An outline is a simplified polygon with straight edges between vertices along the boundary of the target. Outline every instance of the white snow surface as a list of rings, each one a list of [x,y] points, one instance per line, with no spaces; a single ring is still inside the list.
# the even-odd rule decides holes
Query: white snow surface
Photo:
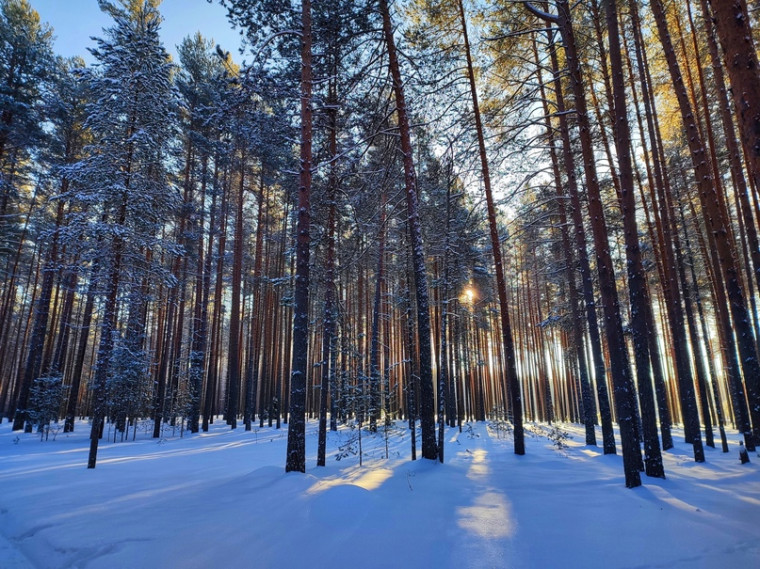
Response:
[[[452,427],[446,433],[446,463],[410,459],[410,435],[401,422],[391,431],[387,460],[384,434],[363,434],[363,467],[355,454],[336,460],[338,449],[357,434],[346,427],[329,434],[327,467],[316,467],[316,422],[307,424],[307,473],[284,473],[287,429],[231,430],[219,419],[207,433],[194,435],[166,429],[164,439],[151,439],[149,429],[139,429],[135,442],[101,442],[96,470],[86,470],[89,426],[78,422],[75,431],[41,443],[38,435],[13,433],[8,422],[0,426],[0,569],[119,568],[335,568],[577,568],[760,568],[760,458],[751,452],[752,463],[740,465],[736,432],[731,432],[731,453],[707,447],[707,463],[696,464],[678,431],[676,448],[664,453],[667,480],[643,477],[643,487],[625,489],[620,455],[603,455],[600,448],[585,446],[581,425],[560,425],[571,434],[567,448],[559,449],[545,436],[547,426],[528,425],[525,456],[514,456],[511,437],[482,423],[466,424],[463,433]]]

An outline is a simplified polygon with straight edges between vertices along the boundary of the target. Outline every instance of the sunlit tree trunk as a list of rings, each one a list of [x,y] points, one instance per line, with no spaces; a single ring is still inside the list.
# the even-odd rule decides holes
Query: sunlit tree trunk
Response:
[[[721,270],[724,278],[739,349],[741,364],[748,391],[751,412],[755,429],[760,429],[760,407],[756,404],[760,396],[757,386],[760,381],[760,364],[757,357],[756,343],[742,288],[735,250],[728,231],[729,223],[712,179],[707,155],[686,90],[670,37],[664,8],[661,0],[652,0],[651,6],[677,98],[682,120],[686,131],[695,177],[698,185],[701,204],[710,231],[714,238]],[[684,386],[692,424],[696,417],[696,404],[693,387]],[[691,432],[698,431],[698,425],[692,425]]]
[[[257,407],[257,395],[259,383],[259,368],[261,345],[262,322],[265,318],[261,284],[262,279],[264,228],[264,213],[266,202],[264,175],[265,166],[263,162],[260,166],[256,233],[254,251],[254,262],[252,278],[252,307],[251,311],[248,349],[245,384],[245,399],[244,422],[246,430],[251,430]]]
[[[208,373],[205,394],[202,429],[206,433],[217,411],[217,400],[220,359],[219,349],[222,321],[222,302],[224,275],[224,262],[226,246],[226,224],[228,205],[228,186],[226,173],[216,171],[214,178],[214,197],[217,192],[221,192],[221,201],[218,214],[219,220],[215,229],[218,233],[215,273],[213,304],[214,310],[212,318],[210,339]],[[211,263],[212,256],[211,249],[214,241],[210,239],[207,257],[207,263]],[[212,212],[216,209],[212,205]]]

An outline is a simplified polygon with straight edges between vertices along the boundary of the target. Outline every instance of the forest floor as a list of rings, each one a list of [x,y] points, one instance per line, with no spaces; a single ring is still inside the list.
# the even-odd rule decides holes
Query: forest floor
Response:
[[[220,420],[205,434],[192,435],[167,428],[161,440],[151,439],[147,427],[138,429],[135,441],[101,442],[96,470],[86,470],[89,425],[79,422],[73,434],[53,433],[45,443],[35,434],[12,433],[8,422],[0,425],[0,569],[126,568],[325,568],[329,567],[396,568],[585,568],[697,568],[756,567],[760,556],[760,458],[751,452],[752,463],[740,465],[736,432],[730,432],[731,452],[707,448],[707,463],[695,464],[680,432],[675,432],[678,444],[664,455],[667,480],[644,478],[641,488],[625,489],[620,455],[602,455],[601,448],[585,446],[582,426],[562,424],[554,432],[546,425],[527,424],[526,455],[514,456],[511,435],[498,424],[473,423],[446,431],[445,464],[427,460],[410,461],[410,435],[400,422],[384,433],[362,435],[362,466],[358,465],[358,431],[345,428],[329,434],[327,467],[316,467],[316,421],[307,424],[307,474],[284,472],[287,429],[231,430]]]

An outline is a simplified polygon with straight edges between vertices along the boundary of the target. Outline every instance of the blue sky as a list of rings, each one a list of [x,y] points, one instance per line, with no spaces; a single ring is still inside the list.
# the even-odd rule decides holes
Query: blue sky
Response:
[[[57,38],[54,45],[56,52],[64,56],[80,55],[88,62],[92,61],[87,48],[95,44],[89,37],[103,37],[102,29],[111,25],[113,20],[99,10],[97,0],[29,0],[30,4],[40,15],[41,21],[51,25]],[[234,58],[239,61],[238,49],[240,41],[238,32],[231,27],[226,18],[226,10],[216,2],[210,3],[205,0],[163,0],[159,9],[164,18],[161,33],[166,48],[176,60],[176,46],[185,37],[199,31],[207,38],[212,38],[226,50],[232,52]]]

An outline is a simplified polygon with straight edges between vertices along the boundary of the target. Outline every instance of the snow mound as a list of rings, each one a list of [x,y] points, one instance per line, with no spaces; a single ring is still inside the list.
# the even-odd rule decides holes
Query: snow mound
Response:
[[[352,484],[337,484],[317,493],[310,502],[309,513],[309,519],[312,523],[328,527],[339,528],[365,520],[372,512],[374,508],[374,498],[370,491],[360,486]]]

